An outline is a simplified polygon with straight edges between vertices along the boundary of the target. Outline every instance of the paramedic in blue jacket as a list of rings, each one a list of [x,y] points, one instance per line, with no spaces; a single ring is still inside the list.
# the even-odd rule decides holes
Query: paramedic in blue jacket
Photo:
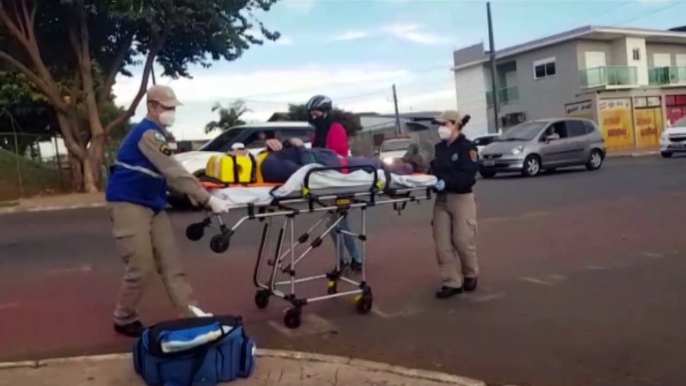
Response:
[[[192,317],[192,292],[180,260],[170,221],[165,211],[167,184],[180,192],[187,194],[193,201],[210,208],[216,213],[228,211],[228,203],[210,195],[190,173],[174,159],[168,141],[167,128],[174,124],[176,107],[181,105],[170,86],[155,85],[147,91],[147,117],[131,130],[123,140],[109,179],[106,195],[113,227],[113,233],[117,247],[126,267],[124,277],[114,315],[114,328],[118,333],[132,337],[140,336],[145,326],[139,321],[138,306],[144,292],[149,285],[155,272],[160,276],[173,305],[183,315]]]

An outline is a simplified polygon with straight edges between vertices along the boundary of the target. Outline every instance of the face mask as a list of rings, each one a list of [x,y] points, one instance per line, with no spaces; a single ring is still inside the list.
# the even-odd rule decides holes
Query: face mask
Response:
[[[173,110],[169,110],[161,113],[159,117],[159,120],[162,125],[166,127],[169,127],[173,125],[175,121],[175,111]]]
[[[444,126],[440,126],[438,129],[438,133],[441,140],[446,140],[451,136],[452,132],[448,127]]]

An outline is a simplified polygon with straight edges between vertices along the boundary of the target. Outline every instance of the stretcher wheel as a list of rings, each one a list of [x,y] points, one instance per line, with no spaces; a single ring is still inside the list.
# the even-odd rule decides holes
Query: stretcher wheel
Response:
[[[337,292],[337,283],[334,281],[330,281],[328,284],[327,293],[330,294],[336,294]]]
[[[373,296],[370,288],[367,288],[363,294],[357,296],[355,300],[356,309],[359,314],[367,314],[371,311],[373,304]]]
[[[204,224],[200,223],[193,223],[195,224],[190,224],[186,229],[186,235],[189,240],[193,241],[197,241],[201,239],[203,237],[204,233]]]
[[[216,235],[211,239],[210,243],[210,247],[213,252],[218,253],[222,253],[226,251],[229,247],[230,242],[229,241],[229,236],[221,234],[220,235]]]
[[[301,308],[291,308],[286,311],[284,318],[284,323],[288,328],[293,329],[298,328],[301,324]]]
[[[265,309],[269,304],[269,300],[271,295],[270,291],[264,289],[258,291],[255,296],[255,302],[256,306],[260,309]]]

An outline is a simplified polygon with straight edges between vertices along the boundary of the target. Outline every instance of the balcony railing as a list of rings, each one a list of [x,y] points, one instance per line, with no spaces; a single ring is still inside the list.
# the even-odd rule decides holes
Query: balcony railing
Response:
[[[518,86],[508,86],[510,87],[501,88],[497,90],[498,100],[499,104],[506,104],[513,103],[519,100]],[[488,107],[493,107],[493,94],[491,90],[486,93],[487,103]]]
[[[598,67],[580,71],[580,75],[582,88],[592,88],[606,86],[632,86],[637,85],[637,68],[630,66],[606,66],[604,67]]]
[[[679,67],[657,67],[648,69],[649,81],[649,85],[669,85],[686,84],[686,67],[681,66]]]

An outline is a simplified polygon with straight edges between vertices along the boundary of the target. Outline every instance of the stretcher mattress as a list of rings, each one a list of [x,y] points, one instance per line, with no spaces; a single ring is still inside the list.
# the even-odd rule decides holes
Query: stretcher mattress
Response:
[[[244,186],[213,189],[209,192],[215,196],[230,203],[234,207],[241,207],[250,204],[257,206],[266,206],[271,204],[275,198],[296,198],[301,196],[307,174],[311,169],[322,166],[311,164],[302,167],[290,177],[288,181],[279,187],[269,186]],[[360,170],[346,174],[331,170],[311,172],[307,186],[313,195],[320,195],[347,193],[356,193],[369,191],[374,181],[374,174]],[[397,189],[425,188],[434,186],[437,181],[435,176],[421,174],[417,175],[401,175],[391,174],[390,188]],[[381,187],[386,187],[387,182],[385,173],[379,169],[377,179],[382,183]]]

